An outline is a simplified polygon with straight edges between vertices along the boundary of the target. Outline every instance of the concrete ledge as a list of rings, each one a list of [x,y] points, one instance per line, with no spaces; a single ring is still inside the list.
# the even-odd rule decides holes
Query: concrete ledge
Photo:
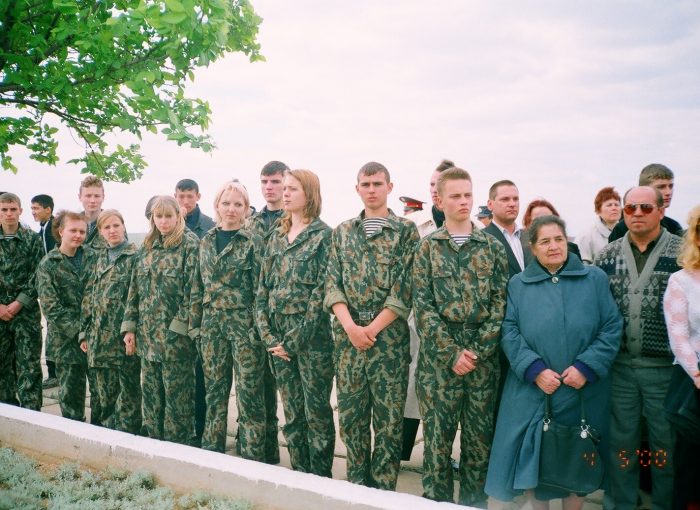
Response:
[[[15,449],[49,457],[74,461],[92,468],[99,469],[112,466],[131,471],[146,470],[154,473],[159,482],[179,492],[202,490],[215,494],[249,500],[256,508],[277,509],[320,510],[350,509],[355,510],[390,509],[403,510],[444,509],[463,509],[467,507],[446,503],[436,503],[411,495],[371,489],[340,480],[333,480],[195,448],[145,438],[69,420],[52,415],[0,404],[0,442]]]

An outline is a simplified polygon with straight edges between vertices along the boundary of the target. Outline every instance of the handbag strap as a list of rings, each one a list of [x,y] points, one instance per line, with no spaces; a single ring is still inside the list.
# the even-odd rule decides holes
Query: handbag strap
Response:
[[[547,426],[553,418],[553,415],[551,409],[551,394],[546,394],[544,410],[544,417],[543,421]],[[579,389],[577,392],[580,405],[581,425],[582,430],[589,428],[586,419],[584,402],[582,393]]]

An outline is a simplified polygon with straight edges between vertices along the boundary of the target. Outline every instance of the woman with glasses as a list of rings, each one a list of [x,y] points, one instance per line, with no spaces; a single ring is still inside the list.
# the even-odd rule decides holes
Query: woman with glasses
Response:
[[[700,204],[691,210],[688,219],[689,227],[685,234],[678,262],[683,269],[670,276],[664,298],[664,310],[670,345],[675,357],[676,377],[690,377],[695,387],[695,397],[700,405],[700,368],[698,364],[700,360]],[[700,487],[697,482],[700,478],[700,437],[687,437],[679,431],[676,436],[674,456],[674,484],[672,508],[680,510],[700,506]],[[672,384],[670,391],[674,391],[678,387]]]

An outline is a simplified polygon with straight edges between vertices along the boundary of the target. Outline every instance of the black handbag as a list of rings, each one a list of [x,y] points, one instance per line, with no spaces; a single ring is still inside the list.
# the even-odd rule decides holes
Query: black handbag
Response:
[[[675,431],[689,441],[700,444],[700,392],[695,386],[692,380],[681,365],[675,365],[664,405],[665,415]]]
[[[586,421],[583,398],[579,390],[578,394],[581,410],[581,423],[577,426],[569,426],[560,424],[555,421],[551,411],[551,396],[546,394],[545,405],[545,412],[543,420],[540,456],[538,488],[547,488],[556,489],[581,496],[592,493],[600,488],[604,472],[603,461],[597,447],[600,440],[598,433],[588,425]]]

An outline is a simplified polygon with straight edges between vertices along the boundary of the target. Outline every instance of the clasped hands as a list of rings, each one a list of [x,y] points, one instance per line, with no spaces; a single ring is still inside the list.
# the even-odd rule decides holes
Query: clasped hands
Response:
[[[546,369],[539,373],[535,379],[537,386],[546,394],[551,395],[559,388],[562,383],[577,390],[584,386],[587,381],[584,375],[574,366],[570,366],[563,371],[561,375],[550,369]]]
[[[21,310],[23,306],[19,301],[16,300],[6,305],[4,304],[0,304],[0,320],[8,322],[14,319],[15,317]]]

